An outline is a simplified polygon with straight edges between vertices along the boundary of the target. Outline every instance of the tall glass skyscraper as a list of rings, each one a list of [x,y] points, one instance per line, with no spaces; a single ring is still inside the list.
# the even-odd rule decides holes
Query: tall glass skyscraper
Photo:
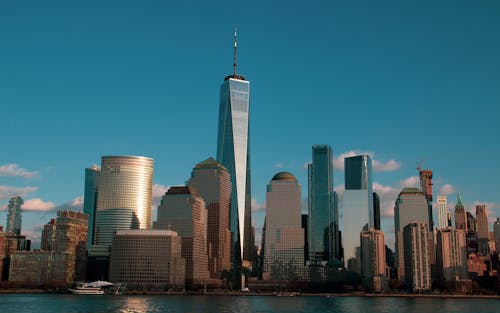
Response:
[[[21,207],[23,203],[23,201],[21,197],[17,196],[18,197],[12,197],[9,201],[8,207],[7,224],[7,232],[11,232],[15,234],[16,235],[20,235],[21,233],[21,226],[22,222],[21,211]]]
[[[246,268],[250,264],[242,260],[252,260],[251,215],[251,185],[249,147],[249,106],[250,84],[243,76],[236,73],[236,32],[235,34],[234,48],[235,54],[234,73],[225,77],[220,89],[220,98],[217,155],[217,160],[230,172],[232,185],[230,225],[232,234],[232,246],[233,250],[232,260],[233,266],[239,267],[242,263]]]
[[[343,196],[343,234],[344,258],[350,270],[359,273],[361,272],[359,255],[360,243],[360,233],[365,227],[374,228],[374,215],[373,202],[372,179],[372,169],[371,158],[367,155],[361,155],[357,156],[344,158],[345,174],[345,190]]]
[[[327,145],[316,145],[312,147],[312,163],[308,165],[308,191],[309,211],[308,236],[309,262],[312,264],[341,258],[341,253],[338,230],[338,214],[335,204],[335,194],[333,190],[333,155],[331,147]]]
[[[84,213],[89,216],[88,221],[88,229],[87,246],[88,250],[94,242],[94,236],[95,214],[96,206],[97,202],[98,188],[98,181],[100,173],[100,167],[96,165],[85,169],[85,179],[84,202],[83,209]]]

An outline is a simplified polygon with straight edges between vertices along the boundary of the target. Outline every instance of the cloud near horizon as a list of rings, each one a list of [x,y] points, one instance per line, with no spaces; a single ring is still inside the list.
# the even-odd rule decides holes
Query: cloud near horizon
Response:
[[[252,198],[251,201],[251,210],[252,212],[265,211],[266,208],[266,204],[264,203],[259,203],[256,198]]]
[[[36,171],[29,171],[21,167],[19,167],[19,165],[15,163],[8,163],[10,164],[1,165],[0,168],[0,176],[15,177],[33,178],[39,176],[39,173]]]
[[[374,152],[364,152],[360,150],[352,150],[342,153],[333,160],[333,165],[335,169],[343,171],[344,169],[344,160],[346,157],[350,157],[367,154],[371,157],[372,161],[372,170],[376,172],[385,172],[396,171],[400,169],[401,165],[400,163],[393,159],[391,159],[386,162],[385,163],[376,159]]]
[[[4,185],[0,185],[0,200],[8,199],[14,196],[18,196],[25,197],[30,193],[35,192],[39,189],[35,186],[17,187]]]

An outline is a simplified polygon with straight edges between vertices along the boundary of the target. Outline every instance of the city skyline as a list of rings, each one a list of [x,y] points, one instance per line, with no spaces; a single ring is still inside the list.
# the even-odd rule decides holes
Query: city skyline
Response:
[[[497,183],[491,173],[500,171],[496,162],[482,162],[484,156],[500,153],[494,134],[500,132],[497,124],[500,77],[498,20],[499,3],[454,3],[456,10],[449,14],[446,4],[433,4],[430,12],[424,4],[412,7],[408,4],[377,5],[365,3],[366,11],[353,4],[318,4],[308,7],[293,2],[284,14],[277,5],[248,7],[244,13],[238,5],[219,12],[207,4],[199,4],[193,12],[180,5],[171,9],[178,17],[168,15],[169,8],[158,3],[143,6],[128,2],[119,13],[104,5],[96,12],[83,3],[78,9],[62,6],[67,19],[49,11],[54,7],[27,2],[24,7],[10,3],[0,12],[1,34],[8,48],[0,50],[0,103],[7,108],[5,116],[22,116],[23,120],[7,118],[0,126],[0,132],[8,139],[11,153],[0,158],[0,225],[5,225],[9,197],[18,194],[25,200],[22,233],[39,243],[41,227],[55,215],[57,209],[81,208],[84,189],[84,169],[99,161],[102,155],[143,155],[155,159],[153,218],[159,199],[169,186],[182,185],[189,177],[190,170],[199,160],[215,156],[219,80],[231,70],[233,25],[239,28],[239,67],[252,83],[251,135],[253,212],[252,216],[258,241],[263,222],[266,183],[275,173],[285,170],[295,175],[301,185],[306,186],[307,172],[303,165],[311,161],[310,149],[313,144],[328,144],[333,148],[335,190],[341,195],[343,188],[343,157],[369,153],[373,161],[373,188],[381,197],[382,229],[389,245],[393,247],[393,205],[403,186],[418,186],[416,161],[425,158],[422,168],[434,171],[435,195],[448,195],[448,209],[455,207],[457,191],[461,191],[466,210],[473,212],[477,204],[487,204],[490,230],[500,211]],[[199,90],[189,93],[189,78],[196,77]],[[197,22],[191,25],[181,19],[187,15]],[[307,199],[303,193],[302,212],[307,212]],[[353,115],[367,112],[358,116],[356,127],[352,127]],[[261,25],[254,25],[254,16],[260,16]],[[96,25],[83,26],[90,17]],[[178,139],[170,135],[179,131]]]

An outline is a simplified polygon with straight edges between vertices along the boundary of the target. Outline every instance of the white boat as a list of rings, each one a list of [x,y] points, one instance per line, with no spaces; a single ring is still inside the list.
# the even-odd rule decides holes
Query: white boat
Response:
[[[103,281],[94,281],[96,282],[84,283],[77,283],[76,287],[75,288],[71,288],[67,289],[72,293],[74,294],[85,295],[100,295],[104,294],[104,290],[101,288],[105,287],[109,287],[113,286],[113,284],[109,282]]]

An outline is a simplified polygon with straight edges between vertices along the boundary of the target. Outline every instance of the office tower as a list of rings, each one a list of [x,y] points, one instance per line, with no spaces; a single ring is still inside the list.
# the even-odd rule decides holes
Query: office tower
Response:
[[[455,228],[457,229],[461,229],[467,231],[467,217],[464,205],[463,205],[460,193],[458,193],[458,197],[457,202],[455,208]]]
[[[403,230],[405,226],[412,222],[427,223],[429,219],[428,217],[427,200],[424,194],[417,188],[409,187],[405,187],[400,193],[395,203],[394,213],[395,225],[395,230],[396,266],[398,279],[404,280],[405,268],[404,269],[405,263],[404,256],[405,258],[403,235]]]
[[[447,210],[447,225],[448,227],[452,227],[452,216],[450,210]]]
[[[112,246],[110,265],[110,278],[111,282],[127,283],[127,289],[141,291],[151,289],[159,290],[180,289],[184,288],[185,270],[185,261],[181,254],[182,240],[175,231],[167,230],[120,230],[115,233]]]
[[[445,196],[438,196],[437,202],[438,216],[438,229],[440,229],[448,227],[448,222],[447,197]]]
[[[85,182],[84,197],[83,212],[89,216],[88,223],[88,227],[87,250],[94,244],[94,233],[95,217],[98,192],[99,183],[100,169],[96,164],[91,167],[85,169]]]
[[[494,232],[494,236],[496,251],[499,252],[500,252],[500,219],[498,216],[497,218],[493,225]]]
[[[51,219],[50,223],[45,224],[43,230],[42,229],[41,244],[41,249],[47,251],[54,251],[55,249],[56,235],[56,219]]]
[[[305,279],[304,254],[304,231],[302,227],[301,208],[301,187],[293,174],[286,172],[280,172],[275,175],[267,186],[266,201],[266,230],[263,279],[282,280],[292,280]]]
[[[371,159],[368,155],[361,155],[357,156],[344,158],[345,172],[345,190],[343,196],[343,238],[344,258],[348,266],[349,270],[359,273],[361,272],[359,267],[361,260],[353,261],[356,257],[356,250],[360,248],[359,234],[365,226],[369,228],[374,228],[373,196],[372,187],[372,179],[371,174],[372,170]],[[359,265],[357,266],[349,266],[349,263]]]
[[[427,223],[430,231],[432,232],[434,227],[432,209],[432,203],[433,199],[432,192],[432,180],[433,174],[432,170],[421,170],[420,165],[418,166],[421,188],[421,190],[424,194],[428,202],[428,217],[429,219]]]
[[[203,285],[209,278],[207,247],[207,211],[204,200],[200,195],[193,187],[183,186],[178,186],[169,188],[169,189],[162,198],[160,205],[158,207],[158,217],[153,226],[154,229],[167,230],[174,230],[182,239],[182,249],[181,254],[185,261],[185,285],[189,288],[196,288]]]
[[[304,260],[307,260],[309,255],[308,240],[308,222],[309,224],[308,218],[308,214],[302,214],[301,217],[301,227],[303,228],[304,232]],[[265,238],[261,239],[264,240],[264,239]]]
[[[489,247],[488,243],[489,239],[488,220],[488,214],[487,210],[486,205],[476,205],[476,220],[477,234],[478,252],[484,256],[489,255]]]
[[[414,292],[427,291],[431,289],[431,268],[429,252],[430,250],[428,246],[430,242],[429,238],[430,234],[426,223],[408,223],[403,229],[405,272],[405,276],[407,287]]]
[[[252,246],[251,229],[251,186],[250,163],[249,134],[249,107],[250,84],[242,75],[237,74],[236,67],[236,52],[237,44],[235,31],[234,40],[234,71],[232,75],[226,76],[220,90],[219,124],[218,129],[217,160],[230,172],[232,184],[230,224],[232,235],[232,260],[234,268],[250,267]]]
[[[387,285],[386,272],[386,262],[384,233],[382,231],[372,228],[363,230],[360,234],[361,250],[361,274],[364,285],[371,290],[380,291]]]
[[[111,245],[113,232],[119,229],[150,229],[151,225],[152,186],[153,168],[153,159],[145,157],[135,156],[102,156],[101,169],[98,181],[98,191],[94,231],[94,245],[99,247],[91,247],[91,255],[98,251],[104,255]]]
[[[207,223],[207,231],[208,265],[211,278],[218,279],[222,278],[221,273],[228,272],[231,268],[231,257],[230,253],[231,249],[230,216],[231,202],[231,182],[229,172],[219,163],[212,158],[210,158],[196,165],[192,172],[188,185],[197,190],[200,195],[205,201],[207,209],[208,218]]]
[[[331,147],[327,145],[316,145],[312,147],[312,163],[308,164],[308,199],[309,203],[308,212],[308,228],[309,264],[313,265],[326,264],[329,260],[340,259],[340,247],[338,243],[338,216],[335,204],[335,194],[333,190],[333,155]]]
[[[7,226],[6,231],[12,233],[16,235],[21,235],[21,225],[22,221],[21,212],[21,207],[23,203],[23,199],[18,196],[10,199],[8,205]]]
[[[437,256],[438,278],[443,283],[454,280],[458,277],[460,279],[467,279],[467,255],[466,236],[465,231],[460,229],[458,230],[449,227],[447,228],[442,228],[437,231]]]
[[[380,198],[378,194],[374,192],[373,195],[373,202],[374,220],[374,227],[376,230],[380,230]]]
[[[477,227],[476,219],[470,212],[466,211],[465,213],[466,219],[466,229],[467,229],[466,233],[467,241],[468,253],[476,253],[477,255],[478,249]]]

